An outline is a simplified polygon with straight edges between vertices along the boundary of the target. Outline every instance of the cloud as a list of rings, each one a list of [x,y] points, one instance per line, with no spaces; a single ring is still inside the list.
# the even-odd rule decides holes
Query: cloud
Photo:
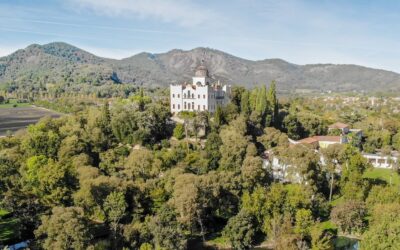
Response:
[[[97,14],[115,17],[135,17],[159,20],[170,23],[176,23],[181,26],[191,27],[203,24],[211,20],[216,16],[214,12],[206,8],[202,5],[195,4],[188,0],[112,0],[114,1],[106,0],[68,0],[72,5],[80,10],[89,9],[95,11]]]

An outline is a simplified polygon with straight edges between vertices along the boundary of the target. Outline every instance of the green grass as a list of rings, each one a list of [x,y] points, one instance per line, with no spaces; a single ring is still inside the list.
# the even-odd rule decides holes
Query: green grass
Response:
[[[0,218],[1,218],[6,215],[10,213],[6,210],[0,208]]]
[[[392,173],[392,172],[390,169],[386,169],[375,168],[367,170],[364,174],[363,177],[367,179],[377,179],[382,180],[388,183],[389,185],[390,181],[390,177]],[[393,172],[392,178],[392,184],[397,185],[397,186],[400,185],[400,177],[398,174],[394,173]]]
[[[18,239],[19,237],[19,228],[20,224],[18,219],[13,217],[8,218],[4,218],[4,216],[11,214],[6,210],[2,209],[0,209],[0,243],[2,242],[6,242],[12,240]]]
[[[5,104],[0,104],[0,108],[13,108],[15,104],[16,107],[28,107],[32,104],[28,103],[17,103],[17,100],[15,99],[10,99],[9,103]]]
[[[321,222],[320,225],[322,229],[327,230],[335,230],[339,229],[337,227],[332,221],[328,220],[328,221]]]
[[[216,237],[206,241],[206,245],[219,246],[217,247],[225,248],[230,246],[229,240],[226,238],[222,236],[218,236]]]
[[[17,239],[19,236],[19,220],[15,218],[8,218],[6,219],[0,219],[0,242],[5,242],[10,240]]]

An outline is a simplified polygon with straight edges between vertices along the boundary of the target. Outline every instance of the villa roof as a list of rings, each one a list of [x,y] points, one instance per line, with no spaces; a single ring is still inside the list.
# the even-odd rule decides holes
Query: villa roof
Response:
[[[349,128],[349,125],[339,122],[335,122],[337,123],[332,124],[329,126],[328,127],[328,128],[333,129],[338,129]]]
[[[322,141],[327,142],[336,142],[340,143],[341,141],[341,137],[339,136],[315,136],[311,137],[305,138],[296,142],[306,144],[311,144]]]

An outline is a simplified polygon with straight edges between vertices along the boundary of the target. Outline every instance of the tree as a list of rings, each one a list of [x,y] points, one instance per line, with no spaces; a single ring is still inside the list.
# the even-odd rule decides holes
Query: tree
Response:
[[[220,165],[220,169],[227,170],[239,170],[245,157],[247,144],[248,144],[248,139],[245,135],[247,130],[247,126],[245,121],[243,117],[238,117],[236,120],[232,121],[230,125],[226,127],[221,130],[220,135],[222,142],[220,149],[221,156]]]
[[[44,155],[50,158],[56,159],[61,140],[58,130],[59,125],[57,121],[50,118],[44,118],[34,125],[29,125],[27,131],[28,131],[27,136],[24,137],[22,141],[22,146],[25,151],[31,156],[36,155]]]
[[[332,199],[334,185],[335,177],[336,174],[338,169],[342,164],[341,158],[343,151],[344,150],[342,145],[340,144],[332,144],[334,145],[330,145],[326,148],[321,149],[321,152],[324,158],[325,163],[326,165],[326,169],[329,174],[330,183],[329,190],[329,201],[333,200]]]
[[[392,138],[392,144],[393,146],[396,150],[400,151],[400,131],[396,133]]]
[[[350,200],[336,206],[332,209],[331,214],[331,219],[339,228],[342,232],[351,234],[354,233],[360,233],[363,228],[365,224],[364,222],[366,214],[365,204],[363,202],[355,201]]]
[[[51,250],[54,249],[66,250],[73,249],[86,249],[91,238],[88,227],[88,221],[85,216],[82,208],[76,207],[53,207],[51,216],[43,216],[41,219],[42,223],[36,231],[35,233],[37,238],[43,238],[43,248]]]
[[[157,169],[155,164],[153,164],[155,160],[152,151],[145,149],[134,149],[130,154],[127,159],[125,163],[123,172],[127,178],[132,180],[136,178],[139,178],[143,180],[151,177],[156,175],[160,169]]]
[[[152,218],[150,222],[150,226],[152,229],[151,233],[153,234],[154,238],[154,242],[155,246],[167,249],[186,249],[187,241],[183,231],[182,224],[178,223],[176,219],[177,215],[173,209],[167,205],[166,205],[161,208],[156,215]]]
[[[117,192],[113,191],[115,192],[110,193],[106,198],[103,206],[108,220],[111,225],[111,228],[114,234],[114,238],[116,238],[119,225],[119,221],[122,219],[125,214],[125,211],[127,207],[127,204],[125,200],[125,196],[123,192]]]
[[[248,156],[244,159],[241,170],[241,175],[243,182],[243,187],[247,189],[248,190],[253,190],[256,186],[260,185],[261,186],[267,186],[269,179],[268,173],[263,168],[263,160],[259,157],[252,156]]]
[[[41,155],[42,156],[35,156],[28,158],[26,166],[26,171],[23,175],[23,180],[26,184],[26,188],[39,197],[42,203],[48,205],[65,205],[70,203],[70,199],[71,191],[74,189],[75,179],[68,167],[53,160]]]
[[[241,106],[241,102],[243,94],[247,90],[243,87],[239,86],[233,86],[231,92],[231,101],[240,111]]]
[[[219,150],[222,144],[222,141],[219,135],[215,132],[211,132],[207,137],[207,140],[205,146],[205,150],[207,154],[207,158],[209,162],[208,166],[210,170],[214,170],[218,168],[219,164],[219,161],[221,157],[221,154]]]
[[[264,134],[258,137],[257,140],[259,142],[263,145],[266,150],[279,146],[286,148],[289,144],[287,135],[276,129],[272,127],[267,127],[263,130]]]
[[[276,127],[279,125],[279,119],[278,121],[279,111],[278,100],[276,96],[276,82],[274,81],[272,81],[268,92],[267,97],[271,111],[272,115],[271,124]]]
[[[192,174],[184,174],[177,176],[176,181],[174,187],[173,197],[170,201],[170,203],[175,209],[179,214],[178,221],[185,225],[190,229],[197,224],[200,226],[201,234],[204,240],[205,229],[203,224],[203,216],[204,210],[207,206],[210,199],[206,191],[206,187],[202,185],[200,177]]]
[[[290,166],[287,171],[288,171],[288,175],[292,181],[311,186],[314,190],[318,190],[322,191],[325,187],[324,183],[325,179],[321,166],[319,156],[313,149],[308,147],[303,144],[298,144],[292,147],[291,147],[282,153],[282,157],[286,164]]]
[[[296,211],[295,221],[295,225],[294,232],[298,234],[302,235],[302,237],[309,235],[311,228],[314,223],[314,220],[312,216],[312,211],[308,209],[300,209]]]
[[[228,238],[230,242],[233,249],[242,250],[246,249],[250,249],[253,245],[255,240],[256,232],[256,228],[254,216],[249,213],[245,211],[240,211],[237,215],[229,219],[229,220],[223,231],[223,235]]]
[[[371,189],[366,200],[366,204],[368,208],[368,209],[372,209],[375,205],[382,204],[396,203],[400,203],[400,194],[398,191],[398,187],[394,186],[389,186],[373,185]]]
[[[311,227],[310,233],[311,239],[311,249],[314,250],[329,250],[333,249],[333,236],[334,236],[336,232],[332,232],[332,230],[328,230],[323,227],[320,222]]]
[[[342,169],[342,173],[340,181],[341,191],[345,198],[349,200],[363,200],[365,195],[366,189],[366,184],[363,178],[363,172],[368,168],[368,163],[364,157],[358,152],[351,147],[347,147],[345,150],[345,158],[344,162],[345,162],[344,166]]]
[[[286,116],[283,121],[283,127],[287,134],[289,138],[296,140],[301,138],[304,137],[304,129],[302,126],[302,125],[298,119],[297,116],[290,114]]]
[[[370,250],[377,249],[400,249],[400,217],[398,213],[400,206],[398,203],[390,203],[392,204],[379,205],[375,206],[372,213],[372,216],[369,228],[363,235],[361,245],[362,249]]]
[[[179,140],[183,139],[185,134],[185,130],[183,125],[179,123],[177,123],[173,131],[173,136]]]
[[[242,114],[247,117],[248,116],[249,116],[251,112],[250,101],[250,92],[246,90],[243,93],[242,91],[241,102],[241,107],[240,105],[241,114]]]
[[[222,108],[218,105],[214,114],[214,123],[217,128],[218,128],[225,123],[225,119]]]

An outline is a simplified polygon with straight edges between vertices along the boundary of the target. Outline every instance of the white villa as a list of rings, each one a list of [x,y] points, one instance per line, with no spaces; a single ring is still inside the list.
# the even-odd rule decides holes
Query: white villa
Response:
[[[360,138],[364,135],[362,129],[351,129],[347,124],[339,123],[335,123],[329,126],[329,130],[335,130],[337,129],[341,131],[340,135],[336,136],[314,136],[302,139],[297,141],[290,139],[289,140],[290,145],[303,144],[312,146],[317,154],[320,152],[319,149],[327,148],[329,145],[336,144],[345,144],[349,142],[347,135],[352,134]],[[274,179],[281,182],[290,182],[299,183],[303,181],[303,178],[295,171],[297,167],[285,163],[284,161],[274,154],[272,150],[264,151],[263,160],[263,167],[270,170]],[[375,154],[361,153],[364,158],[375,168],[391,169],[397,166],[398,160],[400,156],[399,152],[393,151],[389,156],[379,153]],[[323,155],[320,154],[320,163],[323,167],[326,164]],[[341,169],[337,169],[339,174]]]
[[[222,85],[218,82],[216,82],[210,77],[207,69],[204,65],[200,65],[196,70],[193,78],[192,79],[192,84],[182,83],[184,84],[170,84],[170,107],[171,113],[175,114],[184,111],[208,111],[212,113],[215,111],[218,106],[224,106],[229,103],[230,99],[231,89],[230,85]]]

